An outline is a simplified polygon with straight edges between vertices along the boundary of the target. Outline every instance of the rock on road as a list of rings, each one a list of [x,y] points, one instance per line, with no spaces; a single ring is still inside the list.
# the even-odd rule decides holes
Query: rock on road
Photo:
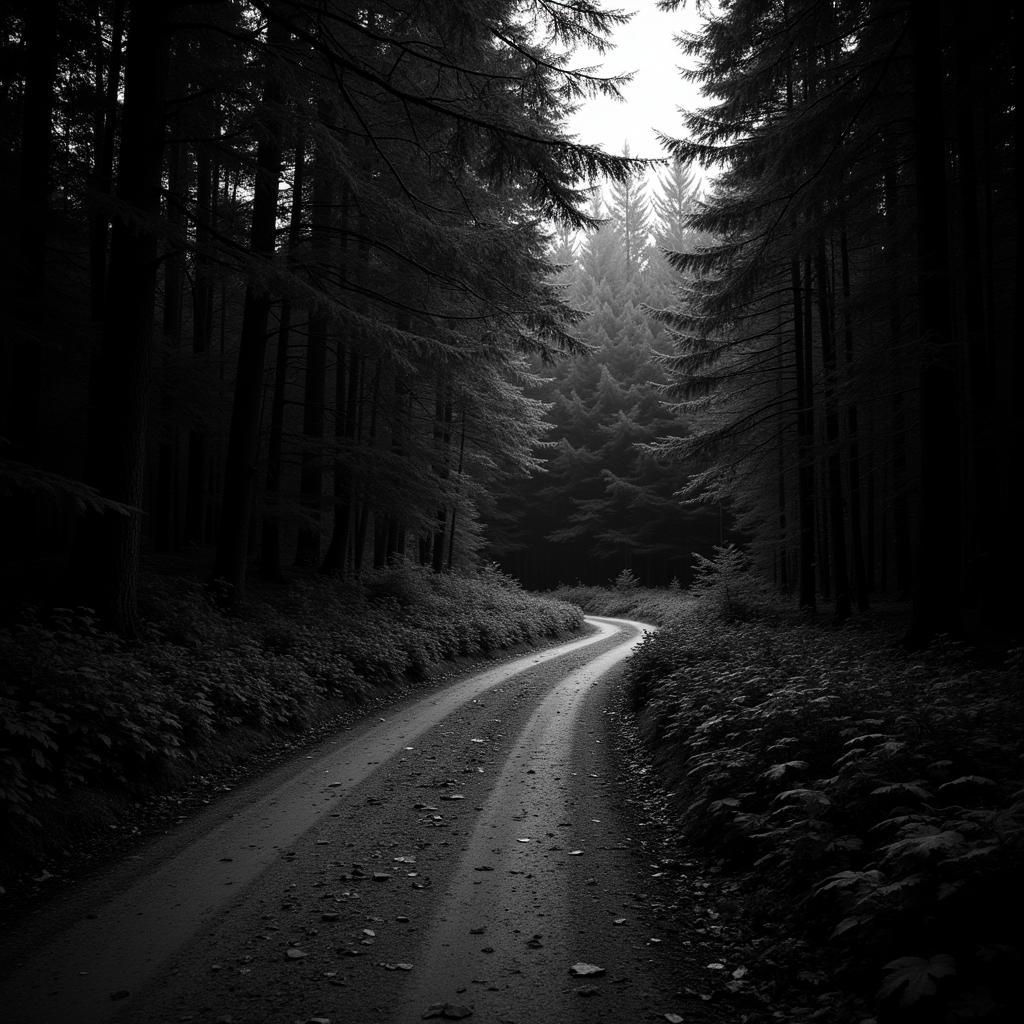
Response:
[[[402,702],[231,795],[99,878],[89,881],[0,940],[0,1018],[8,1024],[65,1024],[207,1022],[270,1024],[317,1021],[401,1024],[429,1017],[520,1024],[600,1020],[659,1021],[679,1011],[680,995],[672,974],[682,952],[647,909],[645,890],[650,872],[631,848],[604,710],[624,661],[648,627],[632,621],[589,618],[592,634],[476,673],[426,696]],[[722,1019],[700,1005],[687,1008],[686,1023]]]

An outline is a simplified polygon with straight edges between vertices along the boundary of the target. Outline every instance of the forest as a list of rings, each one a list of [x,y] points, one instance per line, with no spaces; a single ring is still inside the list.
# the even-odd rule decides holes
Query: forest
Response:
[[[697,58],[708,107],[688,112],[660,170],[570,138],[564,120],[575,105],[621,85],[571,63],[574,45],[602,46],[625,14],[585,4],[201,4],[49,3],[13,5],[4,17],[3,190],[13,214],[5,222],[2,436],[4,605],[10,615],[25,601],[90,608],[122,636],[138,634],[137,583],[143,559],[169,556],[202,566],[228,604],[243,600],[248,574],[279,582],[293,566],[344,579],[404,558],[442,572],[494,559],[530,586],[607,582],[626,569],[653,586],[690,580],[691,554],[733,537],[746,545],[763,575],[810,612],[825,604],[839,622],[874,599],[913,600],[914,635],[1007,628],[1019,620],[1020,545],[1013,533],[1023,438],[1016,287],[1014,18],[1004,11],[932,13],[909,3],[802,5],[722,12],[680,47]]]
[[[633,164],[568,140],[561,123],[568,105],[616,82],[560,69],[554,48],[601,37],[622,16],[571,6],[496,4],[413,4],[398,8],[316,4],[47,3],[11,7],[5,16],[4,189],[17,214],[4,227],[9,316],[4,338],[5,591],[89,607],[121,635],[138,633],[137,582],[142,555],[212,550],[210,570],[229,603],[242,600],[251,560],[272,581],[293,564],[341,577],[405,556],[439,571],[472,564],[481,545],[476,507],[492,481],[533,468],[542,408],[527,392],[529,355],[548,361],[581,348],[571,330],[576,315],[552,288],[543,224],[550,218],[583,228],[586,182],[603,174],[624,180]]]
[[[819,878],[815,899],[843,904],[839,938],[892,952],[922,939],[921,893],[945,870],[963,890],[944,928],[985,929],[969,906],[1024,905],[1007,872],[1024,836],[1019,780],[1024,557],[1024,359],[1017,284],[1020,15],[1011,5],[917,0],[695,0],[704,24],[676,41],[706,102],[683,111],[658,160],[612,155],[570,133],[569,114],[594,96],[617,96],[628,82],[575,59],[581,47],[604,54],[630,12],[583,0],[10,0],[0,14],[0,309],[0,817],[31,862],[68,787],[165,786],[243,729],[302,732],[332,709],[435,677],[448,663],[580,631],[585,611],[639,618],[665,627],[629,670],[634,711],[667,786],[694,799],[677,817],[728,861],[748,868],[760,843],[768,876]],[[1005,999],[1010,971],[982,939],[967,954],[988,1000]],[[889,996],[936,982],[927,967],[898,976]],[[866,969],[848,949],[855,988]],[[696,600],[709,617],[679,618]]]

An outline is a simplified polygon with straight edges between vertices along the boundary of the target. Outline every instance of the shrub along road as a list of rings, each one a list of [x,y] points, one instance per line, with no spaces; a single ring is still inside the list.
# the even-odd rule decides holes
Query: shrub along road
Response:
[[[203,1021],[416,1021],[425,1015],[513,1022],[605,1019],[731,1021],[726,1009],[687,996],[687,974],[698,969],[680,958],[679,934],[654,915],[647,887],[652,883],[623,804],[623,784],[610,744],[608,707],[626,657],[643,636],[643,623],[591,618],[592,635],[465,677],[443,691],[401,704],[222,800],[214,807],[0,940],[6,971],[0,986],[0,1003],[10,1024]]]

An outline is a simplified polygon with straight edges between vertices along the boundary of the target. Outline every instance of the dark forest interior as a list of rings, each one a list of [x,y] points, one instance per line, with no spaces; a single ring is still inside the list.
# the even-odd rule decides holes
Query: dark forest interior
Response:
[[[915,633],[1010,626],[1020,620],[1018,517],[1023,425],[1017,288],[1016,95],[1013,13],[997,5],[968,10],[900,3],[811,5],[748,16],[732,8],[683,48],[700,56],[710,107],[688,115],[651,195],[640,184],[641,165],[566,139],[564,114],[590,90],[616,88],[547,65],[553,52],[513,4],[417,4],[361,8],[319,4],[43,3],[7,6],[2,97],[5,285],[3,351],[4,606],[10,614],[22,600],[93,607],[118,632],[137,632],[136,579],[143,558],[175,554],[222,581],[227,600],[241,600],[250,566],[277,581],[293,566],[348,577],[401,557],[445,571],[494,556],[531,586],[605,582],[627,568],[651,586],[689,578],[691,555],[729,537],[745,540],[760,569],[803,607],[831,606],[839,620],[876,598],[914,598]],[[566,45],[617,21],[579,5],[545,26]],[[614,184],[608,201],[587,200],[586,183],[606,175]],[[715,173],[700,197],[686,167],[698,161]]]
[[[688,721],[700,737],[724,678],[782,717],[750,725],[750,743],[817,743],[809,754],[777,753],[778,782],[836,756],[848,734],[806,721],[801,657],[825,679],[846,678],[847,729],[873,736],[891,711],[906,748],[981,752],[949,774],[1000,787],[969,798],[1010,826],[987,843],[937,817],[928,827],[1009,859],[1024,852],[1024,802],[1020,797],[1019,679],[1024,647],[1024,347],[1019,288],[1020,11],[1013,4],[851,0],[722,3],[679,49],[696,62],[707,103],[684,113],[660,160],[611,155],[568,133],[573,107],[625,84],[577,68],[573,46],[603,47],[629,14],[576,0],[369,0],[9,0],[0,11],[0,381],[0,649],[11,662],[0,679],[0,818],[30,838],[68,785],[134,786],[135,774],[178,761],[228,728],[306,729],[324,695],[355,703],[379,687],[429,678],[445,662],[579,631],[584,610],[669,624],[690,587],[728,611],[723,628],[690,623],[664,635],[631,670],[649,741],[678,766],[707,752],[679,732],[686,700],[660,684],[710,651]],[[765,783],[741,769],[692,784],[717,808],[704,822],[726,861],[744,829],[777,827],[770,800],[755,812],[722,804]],[[923,801],[916,762],[863,777]],[[971,682],[961,703],[931,688],[947,664]],[[65,755],[91,729],[123,754]],[[1008,876],[1004,861],[977,882],[983,905]],[[908,724],[925,704],[946,747]],[[850,847],[827,862],[833,870],[860,863]],[[1003,1020],[996,1009],[941,1020]],[[878,824],[864,797],[863,832]],[[799,820],[824,822],[823,803]]]

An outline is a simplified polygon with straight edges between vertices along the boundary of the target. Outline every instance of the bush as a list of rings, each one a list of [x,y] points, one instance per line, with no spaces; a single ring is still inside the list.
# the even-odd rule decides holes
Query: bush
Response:
[[[589,614],[634,619],[657,625],[664,625],[677,619],[689,611],[695,603],[691,597],[677,588],[661,589],[628,584],[622,587],[608,588],[580,584],[569,586],[563,584],[550,592],[550,596],[560,601],[576,605]]]
[[[630,681],[643,728],[689,833],[734,865],[756,870],[757,883],[774,915],[794,907],[795,923],[818,942],[826,942],[848,982],[878,989],[883,1010],[921,1001],[928,1020],[958,1020],[956,1006],[971,1006],[977,1020],[999,1020],[999,1007],[1012,1005],[1014,972],[1019,961],[1018,921],[1024,905],[1019,866],[1024,858],[1024,795],[1019,746],[1024,724],[1020,673],[978,668],[960,648],[939,644],[924,657],[909,658],[886,631],[853,626],[835,633],[804,624],[727,623],[697,614],[646,640],[630,664]]]
[[[41,810],[70,787],[84,785],[132,791],[153,786],[172,768],[188,767],[203,744],[232,729],[251,728],[268,733],[304,730],[331,697],[356,703],[374,691],[408,680],[428,680],[446,659],[492,651],[581,628],[580,609],[553,599],[533,596],[492,569],[470,576],[434,573],[418,566],[403,565],[374,572],[360,585],[313,578],[275,597],[255,597],[237,614],[224,613],[209,590],[192,580],[147,578],[142,603],[146,621],[143,639],[130,645],[99,629],[88,609],[56,609],[45,615],[32,610],[0,633],[0,827],[14,826],[21,835],[38,826]]]

